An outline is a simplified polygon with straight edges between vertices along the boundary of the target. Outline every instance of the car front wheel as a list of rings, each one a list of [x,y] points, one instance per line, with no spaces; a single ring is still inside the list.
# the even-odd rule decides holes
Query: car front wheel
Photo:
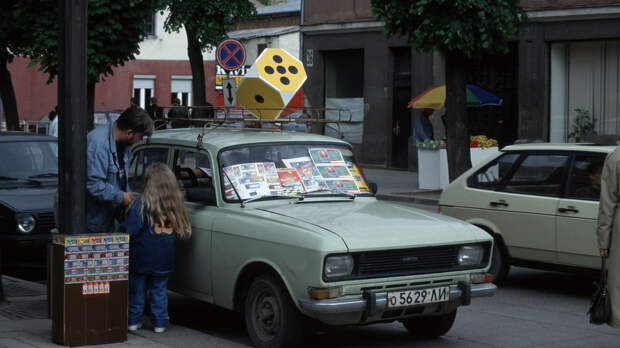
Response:
[[[489,273],[493,274],[494,283],[501,283],[506,277],[508,273],[510,266],[500,246],[498,239],[494,239],[493,252]]]
[[[245,319],[247,328],[249,335],[255,346],[260,348],[291,347],[297,346],[301,338],[303,317],[294,305],[282,283],[271,275],[261,275],[254,280],[249,288],[247,297],[245,303]]]
[[[454,323],[457,311],[455,310],[449,313],[441,315],[425,316],[415,317],[402,320],[403,324],[411,336],[418,338],[436,338],[443,335],[449,331]]]

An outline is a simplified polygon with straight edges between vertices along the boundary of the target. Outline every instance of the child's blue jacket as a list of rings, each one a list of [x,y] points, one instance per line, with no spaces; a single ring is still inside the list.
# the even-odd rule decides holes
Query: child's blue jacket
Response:
[[[122,232],[130,234],[129,272],[162,276],[168,275],[174,271],[174,243],[175,233],[169,234],[162,233],[157,235],[154,231],[153,226],[149,226],[146,216],[141,216],[140,211],[140,201],[138,198],[130,207],[125,219],[121,226]],[[157,221],[157,217],[154,217],[154,221]]]

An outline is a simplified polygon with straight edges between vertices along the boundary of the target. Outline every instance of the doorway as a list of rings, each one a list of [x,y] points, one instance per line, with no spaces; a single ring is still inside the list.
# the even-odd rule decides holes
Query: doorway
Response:
[[[411,97],[411,47],[392,48],[393,62],[393,89],[392,93],[393,97],[392,114],[392,152],[391,167],[402,169],[407,169],[408,165],[408,150],[409,139],[412,135],[412,122],[411,111],[407,108],[407,104]]]

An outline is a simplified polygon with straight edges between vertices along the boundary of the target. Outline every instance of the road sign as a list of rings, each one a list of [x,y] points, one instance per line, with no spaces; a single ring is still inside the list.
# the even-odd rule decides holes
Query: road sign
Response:
[[[221,67],[227,70],[234,70],[242,66],[245,60],[245,51],[243,45],[239,42],[235,40],[229,39],[220,43],[217,48],[216,54],[216,58]]]
[[[237,88],[236,79],[223,79],[222,82],[222,86],[224,97],[224,106],[229,107],[233,107],[237,105],[237,98],[236,94]]]

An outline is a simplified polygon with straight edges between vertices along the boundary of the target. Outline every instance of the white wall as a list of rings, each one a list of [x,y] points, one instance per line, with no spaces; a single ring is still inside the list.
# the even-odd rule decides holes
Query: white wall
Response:
[[[300,32],[295,32],[278,36],[262,37],[245,40],[240,40],[244,47],[246,52],[246,58],[245,65],[252,65],[257,57],[257,46],[260,44],[267,44],[267,48],[282,48],[298,59],[299,59]]]
[[[165,11],[164,14],[157,13],[155,21],[155,37],[146,38],[140,45],[140,53],[136,55],[136,59],[145,60],[188,60],[187,51],[187,40],[185,31],[182,27],[179,32],[168,33],[163,29],[164,22],[168,15],[168,11]],[[203,53],[203,60],[215,60],[214,53],[206,50]]]

